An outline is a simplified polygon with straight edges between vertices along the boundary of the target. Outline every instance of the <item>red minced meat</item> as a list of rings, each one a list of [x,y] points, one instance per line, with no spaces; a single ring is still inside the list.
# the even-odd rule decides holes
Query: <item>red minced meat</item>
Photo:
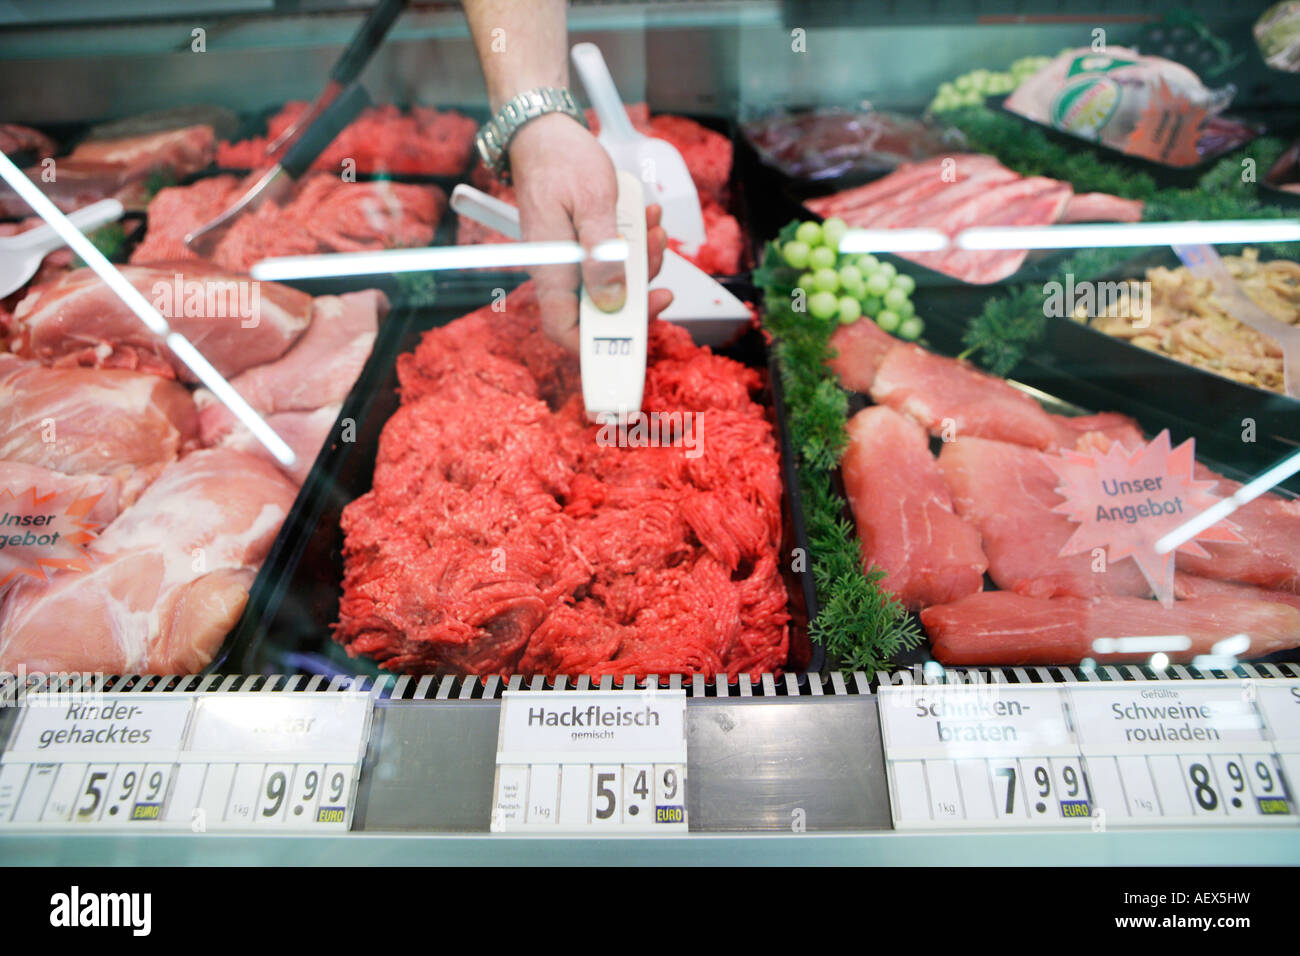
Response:
[[[613,675],[774,673],[786,663],[789,646],[787,594],[779,568],[782,529],[779,454],[770,423],[752,394],[763,385],[759,372],[692,344],[688,332],[662,321],[650,324],[644,411],[695,413],[694,446],[626,447],[597,443],[600,427],[586,422],[576,358],[542,335],[531,282],[508,296],[503,313],[488,306],[426,334],[417,349],[397,360],[402,405],[382,430],[372,490],[343,510],[345,575],[335,638],[353,655],[374,656],[385,669],[410,673],[436,672]]]

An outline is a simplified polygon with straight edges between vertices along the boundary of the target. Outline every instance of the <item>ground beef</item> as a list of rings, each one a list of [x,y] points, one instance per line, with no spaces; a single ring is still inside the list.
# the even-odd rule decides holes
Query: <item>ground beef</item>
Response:
[[[341,173],[347,160],[353,163],[355,172],[365,174],[388,173],[402,175],[460,175],[469,161],[477,125],[473,119],[453,110],[442,112],[429,107],[416,106],[405,112],[390,104],[365,109],[358,119],[346,127],[312,164],[313,169]],[[264,167],[266,146],[296,121],[308,104],[304,102],[290,102],[268,121],[268,136],[218,144],[217,165],[231,169],[254,169]]]
[[[751,394],[762,384],[758,372],[692,344],[688,333],[667,323],[651,324],[643,410],[697,415],[687,442],[665,447],[620,447],[598,443],[599,428],[585,421],[576,359],[541,335],[531,283],[507,298],[504,313],[486,307],[427,334],[415,351],[397,360],[402,404],[381,435],[372,490],[343,511],[345,575],[335,636],[352,655],[370,655],[394,671],[600,675],[776,673],[788,655],[787,596],[779,568],[782,529],[779,457],[771,426]]]

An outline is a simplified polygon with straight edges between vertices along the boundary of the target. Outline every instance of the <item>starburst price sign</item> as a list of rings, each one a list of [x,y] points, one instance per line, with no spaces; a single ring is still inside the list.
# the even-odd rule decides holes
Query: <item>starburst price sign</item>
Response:
[[[1204,557],[1210,556],[1197,541],[1244,542],[1231,521],[1220,521],[1173,550],[1163,554],[1156,553],[1155,542],[1221,500],[1212,493],[1217,481],[1195,479],[1194,438],[1173,449],[1167,429],[1150,442],[1129,451],[1116,441],[1104,449],[1066,451],[1045,458],[1062,483],[1055,489],[1066,499],[1054,509],[1080,525],[1059,553],[1063,557],[1104,547],[1108,563],[1132,558],[1163,605],[1171,606],[1174,600],[1174,561],[1176,550]]]
[[[78,491],[53,492],[43,495],[35,486],[18,492],[11,489],[0,489],[0,587],[19,576],[29,576],[43,581],[49,573],[59,570],[89,571],[92,557],[87,549],[102,525],[88,520],[88,516],[102,495],[83,495]]]

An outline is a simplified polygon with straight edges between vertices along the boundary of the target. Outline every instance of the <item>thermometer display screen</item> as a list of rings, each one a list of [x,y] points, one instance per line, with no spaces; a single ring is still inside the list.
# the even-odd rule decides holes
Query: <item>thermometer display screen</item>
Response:
[[[630,355],[633,339],[629,337],[596,337],[592,340],[594,356],[623,356]]]

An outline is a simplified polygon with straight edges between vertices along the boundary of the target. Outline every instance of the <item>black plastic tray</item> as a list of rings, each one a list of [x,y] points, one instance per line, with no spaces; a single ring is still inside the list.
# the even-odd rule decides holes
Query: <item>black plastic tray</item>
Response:
[[[340,517],[345,505],[370,490],[381,429],[398,407],[395,358],[414,348],[423,332],[462,316],[487,301],[493,288],[509,288],[521,279],[517,274],[480,274],[440,284],[437,304],[422,310],[397,310],[387,318],[361,376],[340,411],[339,423],[355,422],[355,441],[342,443],[338,426],[331,441],[322,449],[253,585],[244,614],[209,670],[233,673],[379,674],[376,663],[366,658],[350,658],[331,636],[331,625],[336,623],[343,565]],[[809,640],[807,625],[818,610],[810,571],[787,573],[791,620],[791,670],[819,672],[825,660],[821,648]],[[793,458],[783,416],[779,379],[769,374],[770,404],[781,447],[785,497],[786,555],[796,546],[808,550],[803,515],[795,490]],[[755,367],[768,368],[769,357],[756,329],[723,353]]]
[[[1006,96],[990,98],[986,101],[990,108],[1040,131],[1050,139],[1074,149],[1087,150],[1104,161],[1120,164],[1147,174],[1160,186],[1179,188],[1195,188],[1202,176],[1224,157],[1246,146],[1265,132],[1259,124],[1249,124],[1242,120],[1237,121],[1254,127],[1255,135],[1228,148],[1204,155],[1198,163],[1188,166],[1175,166],[1129,154],[1100,142],[1083,138],[1038,122],[1006,108]]]
[[[1168,426],[1175,445],[1187,437],[1197,437],[1197,461],[1227,478],[1241,482],[1247,481],[1270,462],[1259,468],[1241,466],[1240,459],[1223,458],[1216,454],[1221,445],[1203,443],[1201,436],[1183,432],[1180,436],[1178,423],[1152,414],[1151,409],[1142,410],[1130,404],[1109,402],[1105,389],[1085,392],[1102,401],[1090,407],[1100,411],[1121,411],[1134,416],[1147,434],[1151,435]],[[1070,392],[1068,379],[1052,375],[1036,383],[1028,380],[1033,377],[1016,374],[1014,380],[1043,392],[1036,397],[1049,412],[1071,416],[1089,413],[1089,407],[1079,400],[1063,398],[1059,390],[1060,385]],[[897,668],[935,662],[926,636],[918,646],[895,655],[889,663]],[[851,528],[856,528],[856,521],[849,503],[841,472],[837,469],[833,474],[832,486],[841,503],[841,515]],[[1251,662],[1300,663],[1300,647],[1255,659]],[[869,397],[845,388],[849,417],[872,404]],[[1284,497],[1294,498],[1300,491],[1295,480],[1273,489]],[[939,438],[931,438],[931,449],[936,455],[943,444]],[[986,670],[1009,671],[1013,668],[997,665],[980,665]],[[997,590],[996,584],[985,574],[985,590]],[[1052,665],[1062,670],[1073,671],[1074,664]],[[954,355],[951,349],[933,348],[939,354]],[[779,413],[783,421],[788,416],[788,410],[782,405]],[[940,338],[947,342],[953,341],[949,335],[941,334]],[[832,659],[828,664],[833,668],[838,663]],[[1059,387],[1054,392],[1048,385]],[[1151,672],[1150,677],[1163,676]]]

